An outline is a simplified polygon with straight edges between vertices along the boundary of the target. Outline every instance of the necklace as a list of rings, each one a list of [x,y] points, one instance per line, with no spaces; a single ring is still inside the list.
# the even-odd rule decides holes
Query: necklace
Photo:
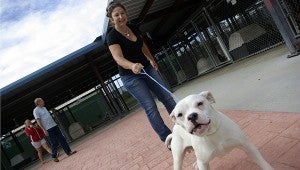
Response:
[[[127,25],[126,27],[126,33],[124,33],[128,38],[130,36]]]

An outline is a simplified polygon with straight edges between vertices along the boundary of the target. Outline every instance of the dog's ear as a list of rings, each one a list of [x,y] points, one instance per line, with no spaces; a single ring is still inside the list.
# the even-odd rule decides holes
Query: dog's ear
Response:
[[[204,91],[199,94],[203,96],[211,103],[215,103],[215,100],[211,92],[207,91]]]
[[[172,121],[175,122],[176,120],[174,111],[171,111],[173,112],[169,115]]]

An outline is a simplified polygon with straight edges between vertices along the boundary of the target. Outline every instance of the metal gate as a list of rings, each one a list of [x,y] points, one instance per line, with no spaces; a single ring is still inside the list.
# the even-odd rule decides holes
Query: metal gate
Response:
[[[198,76],[235,61],[246,58],[284,43],[281,35],[271,15],[265,5],[263,0],[255,0],[251,1],[238,1],[240,7],[236,8],[233,4],[223,4],[227,1],[215,1],[214,7],[208,6],[204,8],[200,8],[178,29],[173,37],[168,41],[168,45],[164,46],[160,52],[155,55],[161,68],[163,68],[162,72],[165,76],[171,86],[175,86]],[[296,39],[300,37],[300,4],[299,0],[278,0],[281,8]]]
[[[291,29],[292,30],[295,37],[298,38],[300,37],[300,1],[298,0],[280,0],[279,2],[282,10],[289,25]]]
[[[234,60],[238,60],[258,53],[281,44],[284,43],[280,33],[277,28],[269,12],[265,6],[263,0],[258,0],[251,3],[246,3],[241,7],[245,10],[240,10],[234,13],[230,13],[230,11],[234,11],[234,5],[228,4],[227,8],[222,10],[229,10],[227,18],[217,22],[224,41],[228,48],[233,59]],[[218,11],[210,11],[211,16],[217,16]],[[212,19],[217,20],[217,17]]]
[[[205,13],[205,11],[200,10],[194,17],[177,31],[175,35],[168,41],[168,46],[163,47],[161,52],[157,53],[155,57],[158,61],[163,73],[169,76],[165,76],[171,86],[173,86],[194,78],[198,76],[206,73],[227,63],[231,62],[232,60],[220,34],[218,33],[216,29],[209,20],[210,20]]]

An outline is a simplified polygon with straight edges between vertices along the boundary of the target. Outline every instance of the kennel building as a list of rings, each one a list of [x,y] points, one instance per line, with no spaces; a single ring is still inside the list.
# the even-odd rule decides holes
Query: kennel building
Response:
[[[207,1],[203,0],[118,0],[127,7],[129,18],[131,22],[138,25],[143,33],[146,41],[159,65],[162,76],[171,89],[220,68],[282,44],[287,46],[292,56],[298,53],[298,48],[300,32],[300,5],[298,0],[250,0],[246,1],[216,0]],[[104,33],[96,38],[94,42],[5,87],[1,89],[1,169],[18,169],[27,165],[38,159],[36,152],[24,133],[22,125],[26,118],[33,119],[32,110],[34,108],[33,101],[36,96],[44,98],[48,108],[70,143],[73,142],[100,127],[105,126],[126,115],[139,105],[124,89],[117,73],[117,68],[105,44],[105,35],[110,29],[110,22],[106,20],[104,26]]]

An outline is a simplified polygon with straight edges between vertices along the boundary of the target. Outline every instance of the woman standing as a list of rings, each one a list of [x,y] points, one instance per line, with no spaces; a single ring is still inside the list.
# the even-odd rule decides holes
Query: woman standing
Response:
[[[33,125],[31,121],[27,119],[24,123],[25,125],[25,132],[27,136],[29,136],[31,143],[33,146],[37,151],[38,152],[38,156],[42,163],[45,163],[43,157],[42,151],[42,147],[49,153],[51,154],[51,150],[49,146],[47,144],[44,138],[45,134],[44,134],[43,130],[38,127]]]
[[[158,73],[158,66],[148,48],[141,37],[141,33],[135,25],[128,24],[126,9],[121,3],[112,2],[106,7],[107,14],[114,27],[108,34],[106,38],[107,44],[112,55],[118,66],[120,76],[124,86],[137,100],[144,109],[152,127],[159,136],[162,141],[165,141],[167,135],[171,133],[170,129],[166,126],[161,117],[154,99],[151,92],[157,96],[158,100],[162,102],[170,114],[175,106],[176,104],[171,95],[163,89],[146,75],[140,74],[143,69],[160,84],[163,84],[162,79]]]

